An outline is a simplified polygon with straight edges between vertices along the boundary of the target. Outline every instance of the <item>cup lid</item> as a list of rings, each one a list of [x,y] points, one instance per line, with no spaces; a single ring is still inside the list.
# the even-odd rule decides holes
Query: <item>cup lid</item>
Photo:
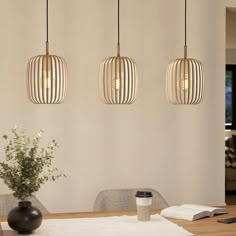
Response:
[[[137,191],[135,196],[141,198],[148,198],[153,197],[152,192],[148,191]]]

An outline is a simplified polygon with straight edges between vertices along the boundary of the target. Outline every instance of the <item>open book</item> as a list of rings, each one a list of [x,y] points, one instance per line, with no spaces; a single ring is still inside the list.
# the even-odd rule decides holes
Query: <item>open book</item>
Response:
[[[186,220],[191,221],[206,217],[211,217],[217,214],[222,214],[227,213],[227,209],[225,208],[219,208],[206,206],[200,205],[188,204],[184,204],[180,206],[173,206],[163,209],[160,214],[161,216],[166,217],[174,218],[178,219],[182,219]]]

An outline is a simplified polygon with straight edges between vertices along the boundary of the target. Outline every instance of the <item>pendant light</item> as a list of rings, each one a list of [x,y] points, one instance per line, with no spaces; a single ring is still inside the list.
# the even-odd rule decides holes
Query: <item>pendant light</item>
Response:
[[[111,57],[106,59],[101,63],[99,77],[99,83],[100,95],[105,103],[110,104],[130,104],[134,102],[136,98],[137,93],[138,79],[138,74],[136,64],[134,60],[130,58],[120,56],[120,1],[118,0],[118,34],[117,53],[117,57]]]
[[[66,96],[67,90],[67,68],[65,60],[61,57],[54,55],[50,55],[49,52],[48,27],[48,0],[46,0],[46,55],[39,55],[34,57],[29,60],[27,70],[27,91],[29,100],[33,103],[38,104],[58,104],[63,102]]]
[[[203,98],[204,88],[204,76],[203,67],[202,63],[198,60],[190,58],[187,58],[186,30],[187,26],[186,18],[187,4],[185,0],[185,37],[184,54],[184,58],[173,60],[168,66],[166,76],[166,90],[167,98],[171,103],[176,104],[197,104],[201,102]]]

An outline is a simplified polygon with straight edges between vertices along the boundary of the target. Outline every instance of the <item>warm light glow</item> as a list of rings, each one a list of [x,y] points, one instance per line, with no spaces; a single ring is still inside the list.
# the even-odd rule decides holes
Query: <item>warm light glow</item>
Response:
[[[113,89],[118,90],[120,90],[122,87],[122,82],[124,75],[124,73],[119,71],[116,71],[113,81]]]
[[[180,70],[181,70],[180,75],[180,81],[179,79],[178,89],[184,92],[190,89],[191,89],[191,82],[189,76],[189,71],[188,64],[187,60],[182,60]]]
[[[191,80],[189,79],[189,75],[186,71],[185,73],[181,73],[181,77],[179,81],[179,89],[183,91],[187,91],[187,90],[191,89]]]
[[[123,67],[121,63],[120,57],[118,57],[116,61],[115,67],[114,76],[112,80],[112,88],[117,91],[118,91],[123,88],[122,84],[124,79],[124,72]]]
[[[51,67],[51,62],[49,57],[47,56],[46,56],[44,61],[43,68],[43,75],[42,73],[43,79],[43,89],[51,89],[51,83],[53,78],[50,76],[52,75],[51,72],[52,74]]]
[[[43,78],[44,82],[43,80],[44,87],[47,89],[50,89],[51,87],[51,71],[46,71],[46,70],[43,72],[44,76],[43,74]]]

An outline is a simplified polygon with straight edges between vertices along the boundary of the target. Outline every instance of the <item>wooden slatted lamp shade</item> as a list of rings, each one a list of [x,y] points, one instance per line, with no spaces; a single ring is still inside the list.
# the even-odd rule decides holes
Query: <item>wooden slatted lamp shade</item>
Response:
[[[198,104],[202,101],[204,94],[204,75],[203,64],[198,60],[190,58],[187,58],[186,30],[186,0],[185,1],[185,39],[184,54],[184,58],[173,60],[168,66],[166,74],[166,93],[168,101],[174,104]]]
[[[39,55],[34,57],[29,60],[27,68],[27,92],[29,100],[33,103],[38,104],[59,104],[63,102],[66,96],[67,90],[67,66],[65,60],[61,57],[54,55],[49,55],[48,27],[48,0],[46,0],[46,11],[47,15],[46,19],[47,27],[46,53],[45,55]]]
[[[118,0],[118,34],[117,53],[117,57],[111,57],[106,59],[101,63],[99,75],[99,85],[100,95],[104,102],[108,104],[130,104],[134,102],[136,98],[138,86],[138,73],[136,64],[134,60],[130,58],[120,56],[120,37],[119,33],[120,29],[119,18],[119,14],[120,4]]]

